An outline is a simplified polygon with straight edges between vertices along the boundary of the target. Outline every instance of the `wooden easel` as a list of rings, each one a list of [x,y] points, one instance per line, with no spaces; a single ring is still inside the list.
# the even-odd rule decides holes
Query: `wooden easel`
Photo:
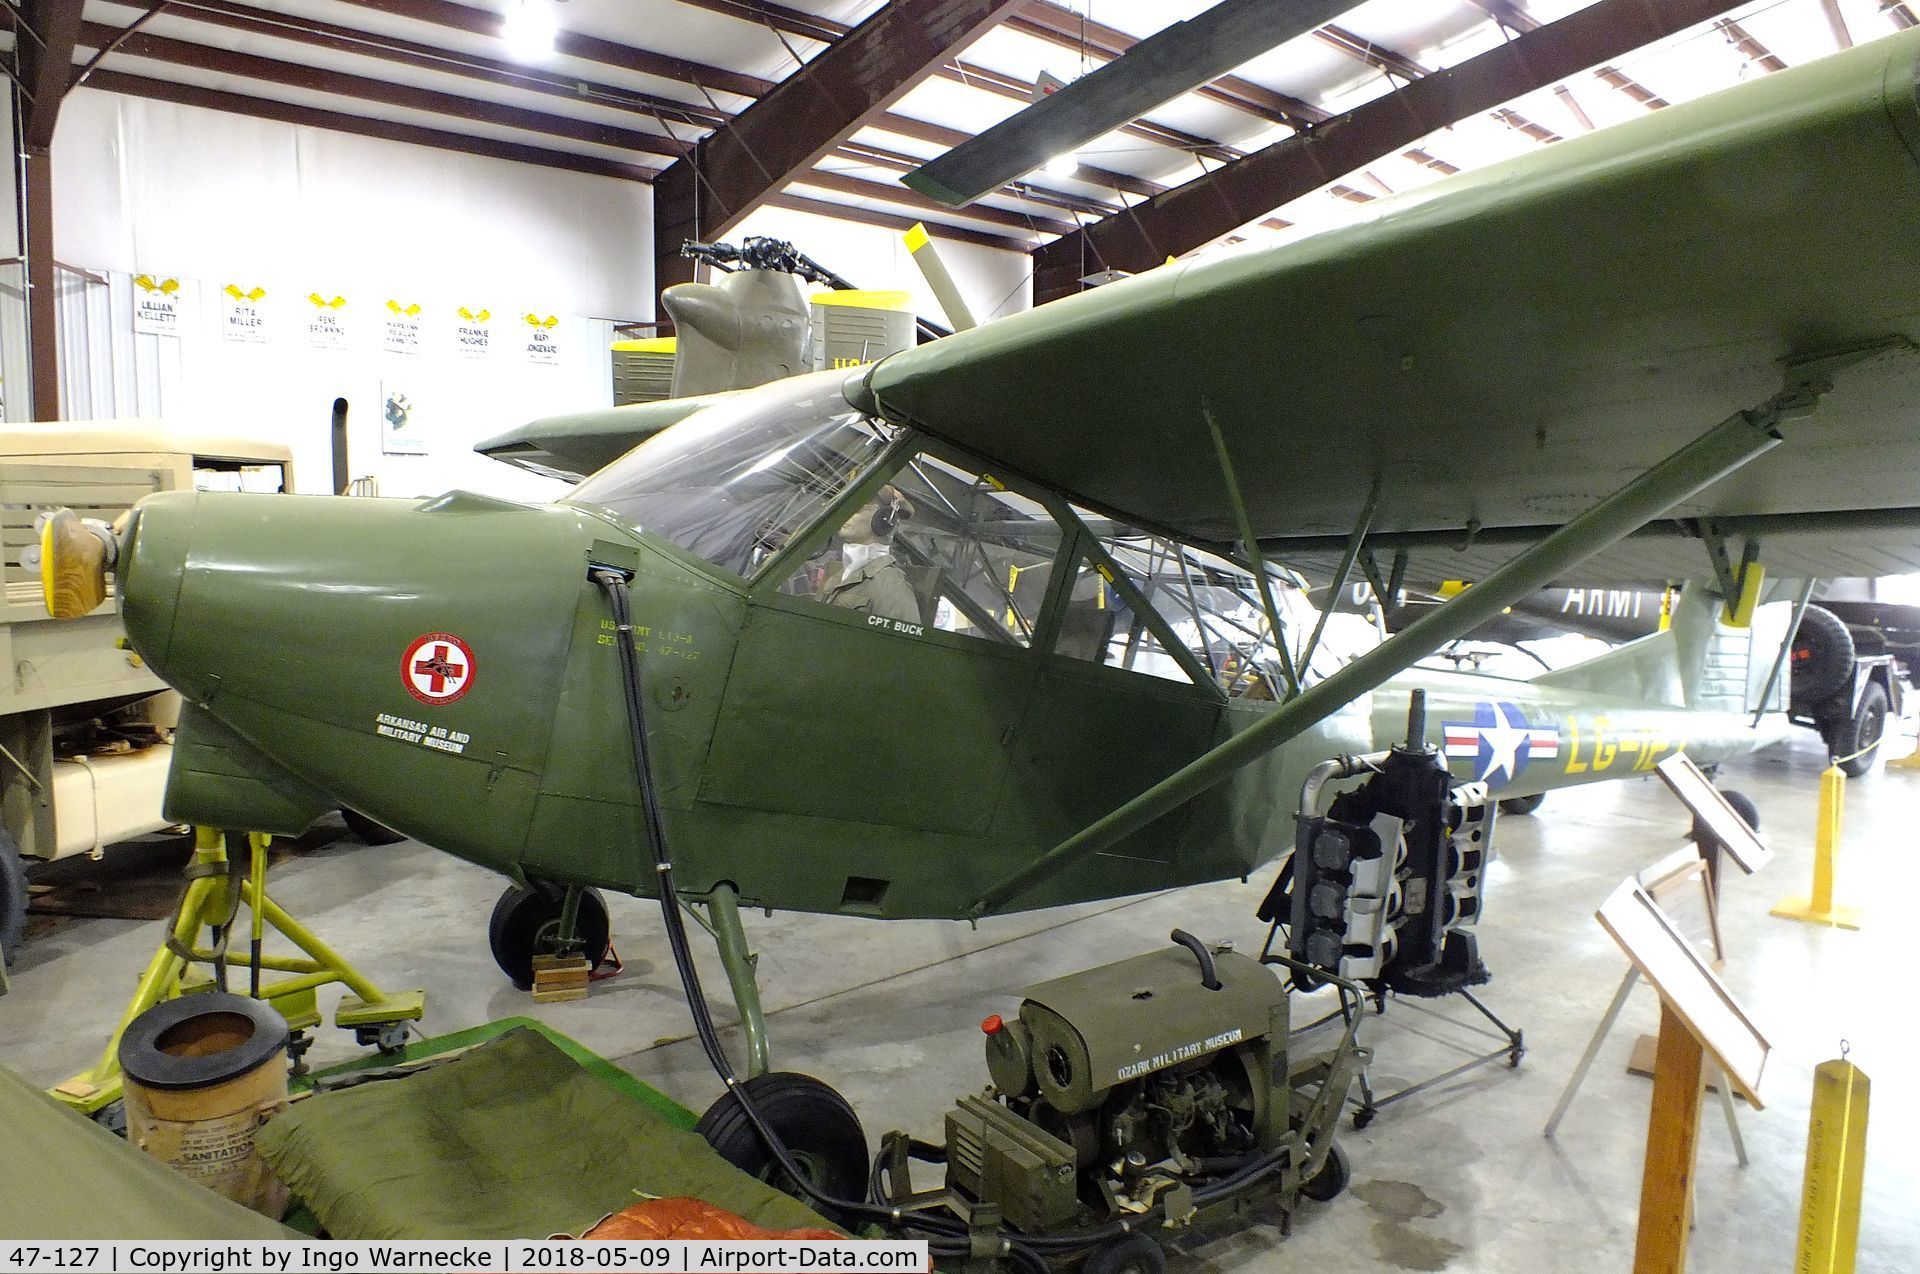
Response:
[[[1679,850],[1638,874],[1637,883],[1659,904],[1678,897],[1697,883],[1704,901],[1716,971],[1725,965],[1725,949],[1718,918],[1718,901],[1713,872],[1703,848]],[[1546,1137],[1553,1137],[1558,1127],[1641,976],[1639,966],[1630,964],[1568,1081],[1543,1132]],[[1737,1163],[1744,1168],[1749,1164],[1731,1086],[1715,1067],[1706,1075],[1706,1086],[1717,1091]],[[1654,1037],[1641,1037],[1651,1044]]]
[[[1771,1046],[1696,949],[1634,877],[1626,879],[1595,915],[1661,997],[1662,1005],[1634,1263],[1635,1274],[1678,1274],[1685,1269],[1703,1087],[1709,1060],[1759,1108],[1758,1089]]]

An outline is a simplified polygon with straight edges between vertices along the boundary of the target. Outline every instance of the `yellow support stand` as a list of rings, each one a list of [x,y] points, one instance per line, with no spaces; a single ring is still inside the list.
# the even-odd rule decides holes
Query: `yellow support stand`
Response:
[[[315,991],[322,986],[340,982],[350,991],[335,1011],[336,1026],[355,1030],[361,1042],[397,1049],[404,1043],[407,1024],[423,1016],[425,997],[423,989],[387,994],[274,902],[264,889],[269,835],[250,832],[250,871],[238,880],[230,872],[224,833],[217,829],[197,828],[195,857],[186,870],[189,885],[168,934],[149,963],[97,1065],[49,1090],[53,1097],[92,1116],[120,1098],[122,1084],[117,1052],[122,1034],[136,1017],[162,1001],[213,988],[216,979],[194,968],[202,964],[223,972],[228,963],[250,972],[250,995],[270,1002],[296,1032],[321,1024]],[[251,955],[233,959],[227,951],[240,905],[250,910]],[[261,949],[268,927],[285,937],[304,953],[304,957],[266,956]],[[226,940],[200,947],[201,930],[226,929]],[[262,984],[264,970],[295,975]]]
[[[1888,770],[1920,770],[1920,746],[1916,746],[1916,751],[1906,756],[1885,761],[1884,768]]]
[[[1860,929],[1864,913],[1861,908],[1836,906],[1833,900],[1835,859],[1842,829],[1846,776],[1836,765],[1822,772],[1816,836],[1813,884],[1811,896],[1789,896],[1771,909],[1771,915],[1852,930]]]
[[[1841,1058],[1816,1067],[1810,1120],[1797,1259],[1793,1267],[1797,1274],[1852,1274],[1855,1268],[1866,1148],[1870,1084],[1867,1075],[1845,1059],[1846,1048],[1843,1041]]]

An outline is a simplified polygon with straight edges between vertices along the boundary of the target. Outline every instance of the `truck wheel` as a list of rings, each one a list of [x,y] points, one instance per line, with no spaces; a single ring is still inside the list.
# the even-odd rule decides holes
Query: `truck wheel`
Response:
[[[1851,723],[1836,728],[1836,756],[1843,758],[1838,763],[1843,773],[1852,778],[1862,777],[1872,769],[1883,734],[1889,703],[1886,689],[1877,682],[1870,682],[1865,689]]]
[[[24,935],[29,894],[24,862],[11,836],[0,830],[0,950],[4,950],[6,962],[10,965],[16,958]]]
[[[1790,653],[1789,699],[1795,704],[1818,705],[1845,691],[1852,682],[1856,660],[1856,650],[1851,631],[1835,614],[1817,605],[1809,605],[1805,610]]]

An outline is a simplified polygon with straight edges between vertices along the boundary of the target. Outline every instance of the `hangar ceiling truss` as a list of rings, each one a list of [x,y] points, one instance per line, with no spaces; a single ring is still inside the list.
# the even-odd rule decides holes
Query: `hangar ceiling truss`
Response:
[[[1066,294],[1095,272],[1139,270],[1223,239],[1292,233],[1411,186],[1623,117],[1916,23],[1913,4],[1882,0],[1441,0],[1417,6],[1358,5],[1312,33],[1195,88],[1086,147],[956,209],[936,205],[900,184],[900,177],[1023,107],[1049,84],[1121,58],[1164,24],[1199,14],[1212,0],[1167,0],[1152,6],[1078,0],[546,0],[559,23],[551,57],[521,59],[503,41],[503,0],[7,0],[0,8],[22,102],[30,204],[65,89],[74,85],[655,185],[663,251],[675,252],[680,237],[721,235],[761,203],[898,228],[923,219],[936,237],[1032,253],[1037,300]],[[1696,86],[1661,63],[1649,41],[1715,50],[1723,78]]]

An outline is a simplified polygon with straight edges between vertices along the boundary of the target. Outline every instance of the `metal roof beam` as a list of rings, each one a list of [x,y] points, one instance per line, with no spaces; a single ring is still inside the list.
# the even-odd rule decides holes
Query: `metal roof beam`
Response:
[[[142,32],[127,36],[118,46],[119,53],[330,95],[520,129],[550,137],[665,157],[677,157],[682,150],[665,136],[574,117],[558,115],[387,81],[358,76]],[[99,49],[123,35],[120,28],[84,22],[79,42]],[[100,72],[95,71],[90,81],[98,84]]]
[[[1736,21],[1729,18],[1716,22],[1716,29],[1724,35],[1730,45],[1752,64],[1769,73],[1786,69],[1787,65]]]
[[[556,34],[555,51],[559,54],[741,96],[756,97],[770,90],[771,82],[756,77],[576,32],[562,30]],[[502,21],[498,12],[445,0],[341,0],[360,8],[492,38],[499,38]]]
[[[22,140],[27,149],[45,149],[51,144],[62,99],[70,81],[72,59],[83,21],[84,0],[19,0],[14,24],[17,79],[26,98],[22,123]]]
[[[169,0],[165,16],[220,27],[429,71],[449,74],[506,87],[653,116],[666,116],[704,128],[716,127],[731,116],[707,104],[693,104],[634,89],[589,80],[568,73],[464,52],[304,16],[223,0]]]
[[[731,113],[555,71],[490,58],[227,0],[172,0],[165,13],[171,17],[280,39],[341,53],[372,58],[421,70],[460,76],[504,87],[631,112],[659,122],[664,130],[680,122],[704,131],[725,124]],[[1100,217],[1115,210],[1109,205],[1060,192],[1022,185],[1007,194]],[[868,146],[842,146],[836,153],[849,160],[911,171],[921,160]],[[1147,197],[1165,187],[1133,191]],[[738,0],[714,0],[718,7]],[[966,135],[951,129],[955,140]],[[955,144],[943,137],[936,144]],[[675,146],[673,158],[683,152]]]
[[[894,0],[795,72],[721,129],[701,140],[689,155],[668,166],[657,182],[654,220],[657,287],[692,277],[691,264],[677,255],[684,239],[718,239],[769,197],[805,175],[823,158],[862,127],[879,122],[895,101],[937,71],[954,53],[1003,19],[1022,0]]]
[[[691,6],[767,27],[776,33],[828,43],[851,29],[844,24],[761,0],[679,0]],[[1032,101],[1034,83],[957,60],[936,70],[938,77],[1024,102]],[[1143,121],[1120,130],[1163,146],[1226,162],[1242,153],[1207,139]],[[952,149],[973,135],[890,113],[873,123],[876,127]],[[1149,198],[1165,187],[1126,175],[1082,163],[1072,176],[1075,180]],[[1004,20],[1003,24],[1035,34],[1028,21],[1035,9],[1054,9],[1051,5],[1036,5],[1029,0],[1020,18]],[[1226,103],[1278,122],[1293,122],[1246,101],[1230,100]],[[1246,88],[1265,93],[1274,100],[1294,101],[1249,84]],[[1300,108],[1322,119],[1325,113],[1298,102]],[[1133,39],[1115,32],[1117,39]]]
[[[1491,17],[1500,25],[1515,33],[1524,34],[1537,29],[1544,23],[1527,13],[1511,0],[1469,0],[1473,4]],[[1611,87],[1624,93],[1639,104],[1649,109],[1659,109],[1669,106],[1669,102],[1614,67],[1604,65],[1593,69],[1593,74]]]
[[[656,170],[600,157],[378,119],[103,69],[90,76],[89,86],[108,91],[344,133],[625,180],[649,182]]]
[[[1405,83],[1424,78],[1432,73],[1430,69],[1412,59],[1333,24],[1329,24],[1314,33],[1320,41],[1349,57],[1381,71],[1390,78],[1397,77]],[[1562,140],[1560,135],[1511,110],[1502,108],[1491,113],[1495,119],[1541,143],[1549,143]]]
[[[1426,77],[1140,205],[1043,246],[1035,254],[1035,302],[1053,299],[1079,290],[1078,279],[1098,268],[1140,271],[1197,248],[1343,175],[1410,145],[1430,133],[1670,35],[1719,17],[1738,0],[1672,0],[1656,7],[1639,0],[1602,0],[1439,73]]]

